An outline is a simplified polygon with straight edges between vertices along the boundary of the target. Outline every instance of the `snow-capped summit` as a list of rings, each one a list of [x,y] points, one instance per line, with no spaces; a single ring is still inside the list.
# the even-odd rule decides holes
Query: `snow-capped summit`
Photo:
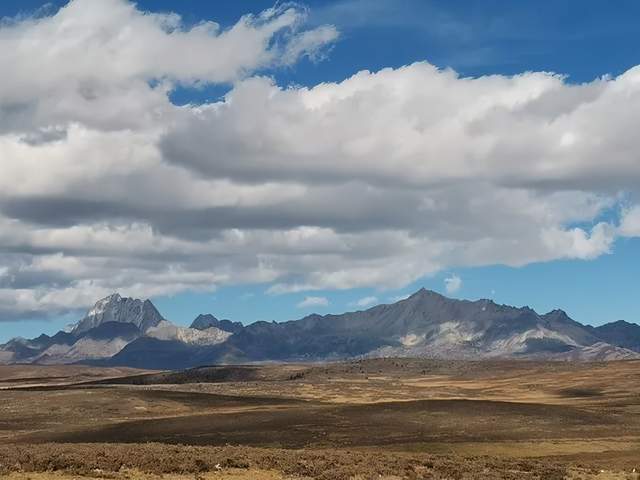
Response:
[[[131,323],[137,327],[142,333],[146,332],[149,328],[157,326],[161,321],[165,320],[149,300],[142,300],[124,297],[121,297],[117,292],[98,301],[87,313],[85,317],[74,326],[72,333],[76,335],[85,332],[102,324],[109,322]]]

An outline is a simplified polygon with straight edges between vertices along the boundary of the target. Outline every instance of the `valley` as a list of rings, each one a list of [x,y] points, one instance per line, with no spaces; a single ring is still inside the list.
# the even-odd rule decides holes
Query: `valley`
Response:
[[[640,456],[640,361],[623,361],[588,363],[498,360],[478,362],[423,359],[391,358],[315,364],[276,364],[204,367],[183,371],[158,372],[67,366],[2,366],[0,421],[0,471],[17,479],[32,472],[54,476],[73,475],[102,478],[145,478],[150,475],[172,475],[190,478],[293,478],[352,479],[361,478],[541,478],[632,478]]]

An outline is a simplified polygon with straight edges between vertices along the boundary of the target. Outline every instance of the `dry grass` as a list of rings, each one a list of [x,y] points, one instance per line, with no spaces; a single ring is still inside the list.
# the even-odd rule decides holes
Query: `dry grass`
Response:
[[[162,474],[164,475],[150,474],[133,470],[129,471],[125,470],[116,473],[102,472],[98,471],[89,476],[78,477],[78,476],[60,472],[48,473],[12,473],[5,477],[8,480],[76,480],[81,477],[84,480],[103,480],[106,478],[117,480],[204,480],[299,480],[303,477],[295,477],[285,476],[279,472],[267,471],[252,469],[248,470],[238,469],[229,469],[220,471],[205,473],[184,475],[176,474]]]
[[[25,474],[32,472],[64,473],[90,477],[100,471],[102,477],[139,472],[149,475],[159,475],[170,474],[194,477],[208,472],[244,470],[248,472],[262,471],[277,472],[283,476],[324,480],[377,479],[388,477],[422,479],[530,479],[560,480],[568,473],[565,465],[533,460],[506,460],[482,457],[464,459],[456,457],[378,452],[366,452],[334,450],[297,450],[263,449],[240,447],[211,447],[171,446],[160,444],[130,445],[108,444],[46,444],[37,446],[0,446],[0,458],[4,459],[0,473],[18,472]]]
[[[20,479],[49,480],[33,474],[95,476],[98,468],[101,478],[150,478],[154,475],[174,475],[166,478],[262,478],[367,479],[371,478],[444,479],[611,479],[638,480],[633,468],[640,469],[640,361],[582,364],[531,362],[449,362],[403,359],[388,359],[325,365],[277,365],[202,369],[185,374],[136,372],[82,367],[3,367],[0,371],[0,385],[25,386],[39,381],[44,386],[0,391],[0,468]],[[126,379],[101,380],[119,374]]]

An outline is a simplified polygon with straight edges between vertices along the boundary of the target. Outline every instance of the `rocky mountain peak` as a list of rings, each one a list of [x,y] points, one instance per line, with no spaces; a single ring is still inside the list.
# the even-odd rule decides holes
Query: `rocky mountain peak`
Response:
[[[564,310],[560,309],[554,309],[544,315],[545,317],[561,319],[570,318],[569,316]]]
[[[407,299],[421,300],[428,299],[434,299],[445,298],[444,296],[432,290],[427,289],[423,287],[414,293],[410,295]]]
[[[190,328],[200,330],[205,330],[211,328],[217,328],[224,331],[232,333],[236,333],[245,327],[239,322],[234,322],[224,319],[220,320],[211,314],[200,314],[191,324]]]
[[[195,318],[190,327],[201,330],[215,326],[220,322],[214,315],[210,314],[200,314]]]
[[[607,325],[611,327],[629,327],[633,328],[638,326],[637,324],[623,320],[617,320],[604,325]]]
[[[427,307],[449,301],[450,299],[434,291],[422,288],[417,291],[398,303],[405,306],[409,306],[410,308]]]
[[[84,318],[77,323],[72,330],[73,335],[78,335],[107,322],[131,323],[144,332],[150,328],[158,325],[164,319],[155,307],[149,300],[145,300],[123,297],[116,292],[98,301],[87,313]]]

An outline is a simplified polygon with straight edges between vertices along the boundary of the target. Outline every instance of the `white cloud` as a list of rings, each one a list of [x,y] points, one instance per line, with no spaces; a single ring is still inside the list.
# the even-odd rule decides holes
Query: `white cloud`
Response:
[[[284,63],[294,64],[300,57],[306,56],[315,61],[322,59],[327,53],[318,47],[330,44],[338,39],[339,34],[335,27],[328,25],[318,27],[318,28],[300,33],[295,36],[294,40],[289,43],[282,57]]]
[[[609,224],[601,222],[594,226],[590,233],[580,228],[575,228],[567,230],[556,228],[548,229],[543,232],[543,240],[547,243],[550,248],[567,258],[592,259],[597,257],[605,253],[609,253],[616,235],[615,228]]]
[[[461,278],[456,274],[452,274],[452,275],[444,279],[446,294],[453,294],[457,292],[461,289],[463,283]]]
[[[297,308],[308,308],[321,307],[325,307],[329,305],[329,301],[326,297],[306,296],[302,301],[297,304]]]
[[[624,210],[622,216],[621,224],[619,229],[621,235],[629,237],[640,237],[640,206],[634,206],[634,207]]]
[[[379,301],[377,297],[373,296],[368,296],[359,299],[351,304],[354,306],[364,308],[369,307],[378,303],[379,303]]]
[[[54,15],[0,24],[0,71],[12,73],[3,80],[0,96],[2,119],[0,126],[9,129],[34,129],[61,126],[76,121],[93,128],[112,129],[159,126],[157,122],[173,112],[165,97],[174,84],[197,85],[237,81],[258,69],[291,64],[303,56],[317,57],[321,48],[338,38],[334,27],[326,25],[313,30],[300,30],[307,15],[305,10],[290,5],[268,9],[257,15],[246,15],[230,28],[225,29],[210,20],[187,28],[178,15],[141,12],[133,3],[124,0],[72,0]]]
[[[305,30],[305,9],[284,6],[243,18],[226,30],[208,22],[187,28],[176,15],[144,13],[125,0],[74,0],[54,15],[0,24],[0,72],[0,308],[0,320],[84,308],[105,293],[117,290],[127,295],[152,296],[191,290],[212,290],[221,285],[265,283],[269,294],[360,287],[400,289],[423,276],[447,269],[492,264],[520,265],[558,259],[591,259],[613,250],[617,236],[640,236],[640,175],[638,125],[640,106],[640,66],[618,76],[573,86],[557,75],[534,72],[466,78],[423,62],[377,72],[364,71],[342,81],[308,87],[281,86],[252,72],[289,65],[303,56],[318,60],[339,34],[330,25]],[[232,84],[225,99],[201,105],[174,106],[167,95],[178,85],[197,86],[214,82]],[[603,212],[616,207],[622,197],[629,205],[619,221],[600,222]]]

